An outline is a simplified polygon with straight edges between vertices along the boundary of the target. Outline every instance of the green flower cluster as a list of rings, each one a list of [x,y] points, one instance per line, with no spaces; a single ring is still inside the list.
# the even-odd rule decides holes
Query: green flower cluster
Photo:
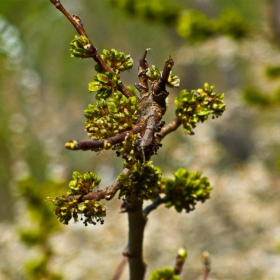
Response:
[[[84,114],[87,120],[85,122],[86,131],[88,132],[89,137],[95,140],[102,139],[106,139],[113,136],[118,133],[128,130],[132,128],[133,124],[137,119],[137,112],[138,106],[137,99],[135,96],[127,98],[119,92],[115,92],[111,97],[106,100],[101,100],[96,104],[89,104],[88,109],[84,109]]]
[[[65,198],[64,196],[57,196],[53,201],[54,205],[58,207],[55,210],[55,214],[60,222],[67,225],[72,218],[73,218],[76,223],[78,220],[78,214],[82,214],[85,218],[83,223],[87,226],[88,224],[92,224],[96,225],[97,222],[104,223],[104,219],[103,219],[106,215],[106,209],[104,205],[98,201],[92,200],[86,200],[80,204],[76,199]],[[83,218],[80,219],[83,220]]]
[[[94,190],[94,188],[98,186],[101,180],[95,173],[91,172],[82,175],[78,172],[73,172],[73,180],[69,182],[70,191],[67,193],[68,197],[63,196],[59,196],[52,200],[56,207],[55,214],[60,222],[64,224],[68,224],[72,217],[76,223],[78,220],[78,214],[82,214],[85,218],[84,223],[86,225],[89,223],[95,225],[99,221],[102,225],[104,221],[102,217],[106,216],[106,209],[104,205],[98,201],[92,200],[86,200],[82,202],[79,202],[78,199],[74,198],[74,195],[79,195],[83,196]]]
[[[88,172],[84,174],[83,175],[76,171],[74,171],[72,175],[73,179],[69,183],[69,185],[70,191],[66,193],[69,195],[85,195],[92,191],[96,187],[100,184],[101,180],[102,179],[98,178],[96,174],[92,172]]]
[[[126,71],[132,68],[133,66],[133,61],[130,55],[125,54],[122,52],[118,52],[117,50],[113,49],[110,50],[104,49],[101,55],[100,55],[104,62],[117,74],[121,72]],[[103,72],[103,71],[98,63],[95,67],[95,70],[100,73]]]
[[[76,223],[78,220],[78,208],[79,206],[77,200],[73,199],[68,199],[64,196],[59,196],[54,199],[53,200],[53,204],[58,208],[56,208],[54,213],[56,216],[59,222],[68,225],[69,221],[73,218]]]
[[[135,134],[128,133],[125,138],[123,142],[116,145],[115,148],[117,151],[117,155],[122,155],[122,157],[126,159],[127,162],[131,163],[136,161],[140,159],[142,159],[143,155],[141,150],[135,145],[135,141],[140,138],[139,137],[139,136]]]
[[[192,10],[194,11],[188,11],[182,14],[181,15],[178,20],[177,31],[179,35],[183,38],[188,40],[191,42],[200,42],[204,40],[208,39],[217,35],[223,35],[228,36],[234,39],[240,39],[244,38],[247,34],[247,28],[245,23],[241,15],[236,11],[232,10],[228,10],[224,11],[218,19],[209,19],[203,12]]]
[[[96,98],[97,100],[106,99],[113,95],[113,93],[117,92],[118,85],[120,84],[120,81],[118,76],[110,72],[105,72],[103,73],[99,73],[93,77],[93,81],[88,84],[88,88],[90,92],[96,92]]]
[[[223,101],[224,94],[218,94],[213,91],[214,87],[212,86],[210,87],[206,82],[203,89],[193,90],[190,93],[186,90],[182,90],[175,100],[176,110],[176,114],[182,122],[185,132],[189,134],[193,134],[195,133],[191,130],[196,127],[196,123],[203,122],[207,119],[209,115],[213,115],[213,117],[217,117],[222,115],[225,110],[225,105]]]
[[[172,73],[172,72],[171,70],[167,81],[166,87],[167,86],[173,88],[171,87],[175,87],[178,88],[180,85],[180,78],[176,75]]]
[[[82,35],[81,36],[75,35],[74,39],[70,42],[71,50],[70,48],[71,53],[71,57],[81,58],[85,58],[92,57],[92,53],[90,50],[91,45],[90,40],[86,37]]]
[[[140,163],[140,160],[132,164],[127,162],[123,165],[131,170],[129,175],[120,174],[118,177],[120,193],[119,192],[119,197],[124,197],[129,201],[131,193],[136,193],[139,200],[148,199],[152,197],[159,192],[161,184],[161,180],[162,176],[160,169],[152,164],[152,161],[148,161],[144,163]]]
[[[103,224],[104,223],[104,219],[103,219],[106,215],[106,208],[103,204],[98,201],[92,200],[87,200],[80,204],[79,205],[79,213],[82,213],[86,219],[85,219],[83,223],[87,226],[88,223],[96,225],[96,222],[100,222],[100,224]]]
[[[198,201],[203,202],[210,198],[210,193],[212,189],[209,183],[208,178],[204,177],[201,177],[201,173],[197,172],[189,172],[183,168],[179,168],[174,174],[175,179],[164,179],[162,183],[162,191],[169,197],[169,201],[165,204],[167,208],[174,206],[177,212],[181,212],[184,208],[186,212],[193,211]]]
[[[163,268],[161,269],[160,269],[153,271],[149,278],[149,280],[178,280],[180,279],[178,275],[175,274],[173,269],[171,268]]]
[[[154,81],[160,77],[161,75],[161,74],[160,70],[153,65],[151,66],[153,67],[149,67],[147,70],[147,73],[146,74],[148,77],[150,81]]]
[[[153,66],[147,69],[147,75],[150,81],[152,81],[152,82],[159,78],[161,75],[161,73],[158,68],[156,68],[153,64]],[[180,83],[180,78],[176,75],[172,73],[172,70],[169,75],[168,80],[166,85],[169,87],[179,87]]]
[[[98,73],[93,77],[93,81],[88,84],[88,88],[90,92],[96,92],[96,100],[106,99],[113,95],[114,93],[118,91],[118,87],[121,83],[120,79],[118,75],[120,72],[131,69],[133,65],[133,61],[130,56],[112,49],[111,51],[104,49],[102,54],[100,55],[103,60],[110,68],[114,73],[110,72],[106,72],[101,68],[100,64],[95,64],[95,68]]]

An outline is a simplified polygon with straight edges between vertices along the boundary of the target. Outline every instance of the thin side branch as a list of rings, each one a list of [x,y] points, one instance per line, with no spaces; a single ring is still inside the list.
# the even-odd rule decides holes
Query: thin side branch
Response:
[[[60,12],[64,14],[64,15],[72,24],[80,35],[84,36],[89,39],[90,43],[90,49],[92,53],[92,57],[93,56],[97,53],[97,49],[98,48],[94,47],[87,34],[83,27],[83,25],[81,19],[76,15],[71,16],[61,3],[60,0],[50,0],[51,3],[55,5],[55,6]],[[106,67],[108,67],[107,64]]]
[[[166,196],[162,198],[159,196],[152,202],[154,203],[152,203],[146,207],[145,208],[143,211],[143,215],[146,220],[147,218],[147,217],[150,213],[152,211],[156,209],[157,209],[157,207],[164,203],[168,202],[169,199],[168,196]]]
[[[112,278],[110,279],[113,280],[118,280],[120,279],[127,264],[127,257],[123,257],[114,274]]]
[[[153,83],[152,90],[155,96],[159,95],[161,92],[165,92],[165,86],[168,80],[168,78],[174,64],[174,62],[172,58],[170,57],[166,60],[165,64],[161,77],[161,78]],[[167,91],[166,94],[168,95]]]
[[[138,73],[139,81],[139,85],[137,82],[135,85],[136,89],[137,88],[141,95],[141,99],[149,96],[148,78],[146,74],[149,66],[148,63],[146,59],[147,53],[149,49],[146,49],[146,50],[143,56],[139,61]]]
[[[95,192],[91,192],[85,195],[71,195],[64,197],[70,201],[74,199],[75,199],[80,203],[87,200],[94,200],[99,201],[102,199],[110,200],[114,197],[117,192],[119,188],[119,183],[118,178],[112,185],[102,190]],[[128,176],[130,172],[130,170],[126,168],[125,167],[121,173],[127,176]]]
[[[144,130],[146,125],[142,123],[138,123],[140,124],[135,125],[131,130],[120,133],[110,138],[106,139],[97,140],[89,141],[79,141],[73,140],[75,141],[70,141],[65,144],[65,148],[72,150],[81,150],[85,151],[88,150],[97,151],[100,149],[105,148],[109,148],[112,146],[122,142],[128,134],[136,134]]]
[[[173,270],[176,275],[180,275],[182,271],[183,267],[184,264],[186,259],[187,253],[185,248],[180,248],[182,249],[179,249],[177,254],[176,256],[176,260],[175,265]]]
[[[174,62],[170,55],[169,57],[166,61],[164,69],[162,73],[161,79],[161,83],[162,83],[166,84],[168,80],[169,75],[174,64]]]
[[[203,280],[207,280],[211,269],[211,265],[210,256],[208,252],[206,251],[204,252],[203,252],[202,256],[203,272]]]
[[[165,136],[174,131],[181,125],[181,122],[179,118],[177,117],[175,117],[168,125],[164,126],[158,134],[158,137],[159,135],[160,139],[163,139]]]
[[[50,1],[72,24],[80,35],[84,36],[88,39],[90,43],[90,47],[88,51],[88,56],[93,58],[101,67],[105,72],[110,72],[115,74],[113,70],[105,63],[97,51],[97,48],[93,45],[84,28],[81,20],[79,16],[75,15],[71,16],[61,3],[60,0],[50,0]],[[122,82],[120,82],[118,86],[118,89],[128,98],[133,96],[133,93],[124,86]]]

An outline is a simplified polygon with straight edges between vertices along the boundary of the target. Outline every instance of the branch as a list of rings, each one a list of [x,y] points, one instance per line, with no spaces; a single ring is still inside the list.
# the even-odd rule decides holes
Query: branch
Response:
[[[108,66],[97,52],[97,48],[93,45],[84,28],[81,20],[79,16],[75,15],[71,16],[64,7],[61,3],[60,0],[50,0],[50,1],[60,12],[64,14],[66,18],[70,21],[80,35],[84,36],[89,40],[90,44],[90,46],[87,54],[88,54],[89,57],[93,57],[93,58],[101,67],[105,72],[110,72],[115,74],[115,72]],[[121,81],[118,85],[118,89],[128,98],[133,96],[133,93],[126,88]]]
[[[159,195],[153,202],[153,203],[147,206],[143,211],[143,215],[146,220],[147,218],[147,217],[151,211],[155,210],[156,208],[162,204],[166,203],[167,201],[168,203],[169,198],[170,197],[166,196],[162,198]]]
[[[81,150],[85,151],[88,150],[97,151],[103,148],[109,148],[112,146],[122,142],[128,134],[136,134],[144,130],[145,129],[145,125],[144,123],[140,123],[136,125],[135,124],[131,130],[120,133],[110,138],[106,139],[97,140],[89,141],[81,141],[81,142],[74,140],[70,141],[65,144],[65,148],[72,150]]]
[[[50,0],[50,1],[57,9],[61,11],[65,16],[73,25],[76,29],[79,34],[84,36],[88,38],[88,37],[84,29],[81,21],[79,17],[74,15],[72,16],[70,15],[61,3],[60,0]]]
[[[147,61],[146,60],[146,56],[149,49],[146,49],[146,50],[143,56],[139,61],[138,74],[140,84],[136,83],[135,86],[137,88],[141,95],[141,98],[146,97],[149,95],[148,78],[146,74],[149,66]]]
[[[162,83],[166,84],[168,80],[169,75],[174,64],[174,62],[170,55],[169,57],[166,61],[164,69],[162,73],[161,79],[161,83]]]
[[[174,63],[173,59],[169,56],[170,57],[166,60],[163,72],[162,72],[161,76],[158,80],[153,83],[152,90],[154,95],[156,96],[160,94],[162,92],[166,92],[166,97],[168,94],[165,89],[165,86],[168,80],[169,75],[174,64]]]
[[[94,200],[99,201],[102,199],[111,200],[115,195],[119,189],[119,183],[118,178],[112,185],[102,190],[95,192],[91,192],[85,195],[73,195],[65,196],[66,199],[70,201],[71,201],[74,199],[78,201],[80,203],[87,200]],[[130,172],[130,170],[126,168],[125,167],[121,173],[127,176],[128,176]]]
[[[124,270],[127,263],[127,257],[123,257],[114,274],[112,278],[110,279],[113,280],[119,280]]]
[[[174,268],[174,272],[176,275],[180,275],[182,271],[183,267],[184,264],[187,256],[187,253],[185,248],[180,248],[182,249],[179,249],[177,254],[176,257],[176,262]]]
[[[210,255],[209,254],[206,250],[205,252],[203,252],[202,256],[203,272],[203,280],[207,280],[211,269]]]
[[[128,212],[129,232],[128,245],[123,254],[128,257],[129,265],[130,276],[130,280],[143,280],[146,270],[146,266],[143,260],[143,244],[144,230],[146,223],[146,221],[143,216],[142,211],[142,206],[143,202],[139,200],[135,194],[132,194],[130,201],[133,207],[133,212]]]
[[[120,213],[125,213],[132,212],[134,211],[133,206],[128,200],[123,200],[123,201],[120,207]]]
[[[181,125],[181,122],[179,118],[177,117],[175,117],[168,125],[164,126],[158,134],[158,136],[160,137],[161,141],[165,136],[174,131]]]

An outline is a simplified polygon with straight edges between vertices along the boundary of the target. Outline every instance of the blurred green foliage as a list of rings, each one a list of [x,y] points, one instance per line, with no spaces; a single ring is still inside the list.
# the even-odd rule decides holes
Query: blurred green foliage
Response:
[[[244,92],[243,96],[245,100],[249,103],[250,103],[261,106],[267,106],[271,105],[271,100],[269,95],[263,93],[263,92],[256,90],[258,89],[252,88],[247,88]]]
[[[187,11],[182,15],[178,21],[177,31],[179,35],[183,38],[188,40],[192,42],[200,42],[214,36],[216,30],[216,26],[214,21],[210,19],[208,19],[206,15],[204,13],[197,11]]]
[[[175,22],[177,18],[180,11],[179,6],[169,1],[163,1],[157,0],[153,1],[145,0],[141,1],[127,0],[109,0],[110,3],[121,8],[125,10],[133,16],[137,16],[145,20],[148,20],[156,22],[161,22],[168,25]]]
[[[25,209],[20,211],[25,211],[30,221],[29,222],[30,226],[23,225],[19,227],[18,232],[21,240],[28,248],[37,248],[39,252],[35,257],[27,257],[24,264],[27,278],[31,280],[36,279],[57,280],[64,279],[59,273],[55,273],[49,268],[49,263],[53,255],[53,251],[49,241],[50,236],[60,230],[60,225],[53,218],[53,207],[48,203],[46,203],[46,195],[49,195],[63,188],[63,185],[48,181],[44,183],[40,184],[35,183],[33,179],[27,177],[27,179],[19,181],[18,186],[19,194],[25,203]]]
[[[243,93],[243,97],[244,99],[247,103],[261,107],[267,107],[265,108],[274,107],[278,107],[280,103],[280,89],[276,89],[274,92],[270,93],[265,93],[253,87],[249,87],[251,88],[246,88]]]
[[[205,13],[195,10],[190,10],[182,11],[177,4],[172,3],[168,1],[141,1],[141,2],[133,0],[109,0],[112,4],[117,5],[125,10],[130,14],[144,19],[150,21],[162,22],[170,26],[176,25],[177,33],[183,38],[191,42],[200,42],[218,35],[224,35],[229,36],[234,39],[243,39],[247,34],[247,26],[241,15],[238,11],[232,9],[228,9],[222,12],[220,18],[216,19],[212,19],[206,16]]]
[[[279,79],[280,75],[280,66],[267,66],[265,70],[265,73],[268,78],[273,79]]]

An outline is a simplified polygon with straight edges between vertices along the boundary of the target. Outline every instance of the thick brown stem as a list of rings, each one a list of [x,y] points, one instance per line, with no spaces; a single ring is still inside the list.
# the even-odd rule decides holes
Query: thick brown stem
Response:
[[[135,194],[132,194],[130,203],[131,202],[133,209],[128,213],[129,233],[129,237],[128,244],[127,248],[124,253],[128,257],[130,276],[129,280],[143,280],[145,275],[146,266],[143,260],[143,244],[144,230],[146,222],[143,216],[142,211],[142,206],[143,202],[139,200]]]

